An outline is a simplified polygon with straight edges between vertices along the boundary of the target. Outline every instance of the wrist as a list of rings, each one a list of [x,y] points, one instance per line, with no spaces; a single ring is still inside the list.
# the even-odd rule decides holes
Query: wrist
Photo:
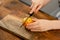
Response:
[[[60,21],[56,20],[54,20],[50,21],[51,30],[52,29],[60,29],[60,23],[59,25]]]

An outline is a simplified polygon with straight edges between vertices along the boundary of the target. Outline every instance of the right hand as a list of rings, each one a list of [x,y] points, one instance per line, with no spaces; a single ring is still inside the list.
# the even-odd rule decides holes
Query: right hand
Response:
[[[1,0],[0,2],[0,6],[2,4]]]
[[[36,12],[40,9],[47,4],[49,4],[47,3],[51,1],[49,0],[32,0],[31,10],[32,9],[30,12],[31,13]]]

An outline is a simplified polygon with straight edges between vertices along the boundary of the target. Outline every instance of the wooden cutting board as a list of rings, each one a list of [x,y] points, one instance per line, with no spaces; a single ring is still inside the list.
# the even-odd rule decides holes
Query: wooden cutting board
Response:
[[[20,2],[17,0],[17,1],[12,1],[4,5],[3,5],[0,7],[0,13],[1,14],[0,17],[2,21],[0,22],[7,25],[12,25],[12,26],[16,24],[13,24],[13,25],[9,22],[9,24],[7,24],[7,21],[6,21],[7,20],[6,18],[8,17],[8,19],[10,19],[9,17],[11,17],[11,15],[14,15],[12,16],[13,18],[11,18],[12,21],[16,19],[17,21],[19,21],[20,22],[20,18],[24,18],[24,17],[27,17],[30,10],[29,6],[25,5],[24,3]],[[29,37],[28,38],[29,40],[33,39],[32,40],[60,40],[60,30],[57,31],[55,30],[55,31],[40,32],[39,33],[37,32],[37,33],[33,33],[33,34],[32,36],[31,39],[29,39],[31,37],[28,35]],[[36,13],[36,14],[34,14],[34,17],[39,18],[39,19],[49,19],[49,20],[56,20],[57,18],[54,18],[53,16],[51,16],[41,11]],[[10,31],[9,32],[14,32],[15,35],[19,36],[20,38],[21,34],[19,32],[21,32],[19,31],[20,28],[19,28],[15,26],[15,27],[11,27],[9,26],[10,27],[9,29],[5,26],[6,27],[0,26]],[[20,24],[20,23],[14,21],[14,23]],[[5,23],[3,23],[3,20],[5,20],[6,22]],[[11,29],[15,29],[15,31],[14,30],[11,30]],[[19,32],[16,32],[17,29]],[[27,38],[27,36],[26,37],[23,35],[24,37]],[[13,19],[14,17],[15,19]],[[2,14],[2,13],[4,13]],[[10,28],[12,28],[10,29]],[[28,33],[30,33],[28,32]],[[12,19],[13,19],[13,20]],[[18,20],[17,20],[18,19]],[[15,28],[16,27],[16,28]],[[23,29],[22,29],[23,30]]]
[[[7,16],[3,18],[0,22],[0,26],[4,27],[3,28],[8,30],[16,34],[17,35],[26,39],[31,39],[32,35],[32,33],[28,32],[23,25],[23,27],[19,27],[23,24],[22,23],[21,21],[23,20],[11,15],[7,15]]]

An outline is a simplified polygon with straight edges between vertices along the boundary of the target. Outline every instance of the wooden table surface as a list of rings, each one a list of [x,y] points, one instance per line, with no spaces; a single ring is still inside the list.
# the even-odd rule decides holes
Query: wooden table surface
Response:
[[[28,14],[28,13],[30,10],[29,6],[26,5],[21,2],[17,1],[12,1],[10,2],[0,6],[0,20],[7,16],[7,15],[11,14],[19,18],[21,17],[22,18],[26,17]],[[33,40],[60,40],[60,31],[58,30],[54,30],[56,31],[51,31],[39,33],[34,33],[33,38]],[[1,28],[0,30],[0,36],[1,34],[0,39],[3,40],[19,40],[21,39],[7,32],[2,30]],[[56,20],[58,19],[56,18],[54,18],[54,17],[47,14],[43,12],[36,12],[39,14],[34,14],[34,17],[41,19],[42,18],[43,19]],[[3,34],[2,35],[2,33],[3,33]],[[8,38],[8,36],[9,36],[9,37]]]
[[[0,28],[0,40],[21,40],[21,39],[10,33],[9,33],[6,31]]]

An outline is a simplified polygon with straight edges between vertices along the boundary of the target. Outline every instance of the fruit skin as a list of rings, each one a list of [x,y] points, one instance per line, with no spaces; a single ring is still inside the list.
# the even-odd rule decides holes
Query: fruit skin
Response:
[[[32,18],[27,18],[29,19],[25,18],[24,17],[23,22],[27,19],[27,20],[24,24],[24,26],[26,26],[31,23],[33,22]]]

